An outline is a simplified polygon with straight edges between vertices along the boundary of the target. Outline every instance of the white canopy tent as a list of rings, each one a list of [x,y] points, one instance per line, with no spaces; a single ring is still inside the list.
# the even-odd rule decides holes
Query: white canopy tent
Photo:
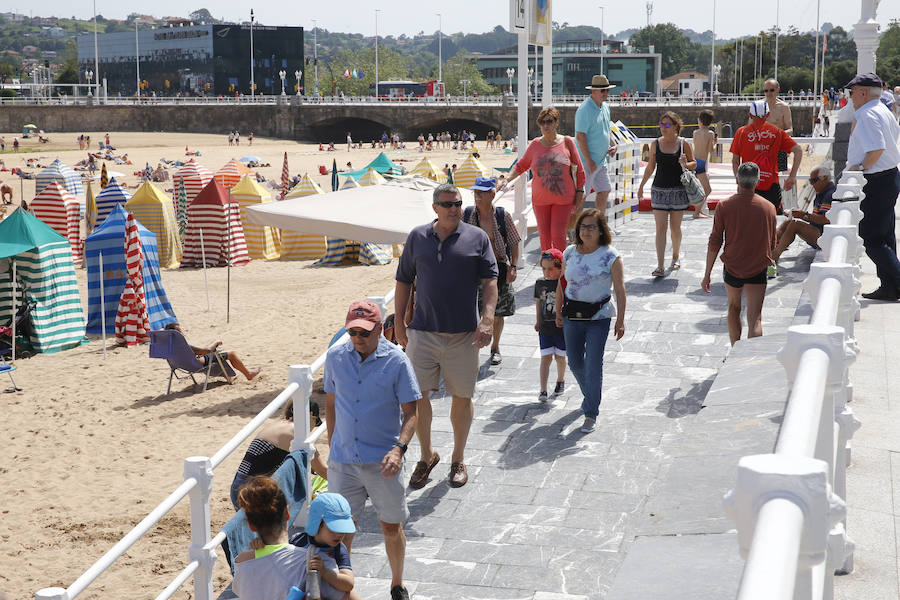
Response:
[[[409,232],[416,226],[429,222],[436,217],[432,207],[432,194],[438,183],[421,176],[391,180],[381,185],[348,189],[305,197],[257,205],[246,209],[247,221],[260,225],[268,225],[297,232],[386,244],[404,243]],[[494,201],[514,217],[513,193],[509,191]],[[474,195],[471,190],[459,189],[465,206],[474,205]],[[526,210],[527,227],[536,227],[536,222],[529,206]]]

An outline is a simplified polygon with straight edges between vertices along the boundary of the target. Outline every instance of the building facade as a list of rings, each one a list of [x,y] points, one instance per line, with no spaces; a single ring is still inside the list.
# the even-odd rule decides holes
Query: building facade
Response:
[[[603,64],[603,70],[612,84],[618,86],[612,93],[620,93],[627,90],[631,93],[647,92],[657,95],[660,91],[662,54],[649,52],[637,52],[616,40],[604,40],[603,46],[596,40],[571,40],[553,43],[552,82],[554,95],[584,95],[593,75],[600,73],[601,55]],[[511,48],[492,54],[479,55],[476,59],[476,67],[487,82],[506,92],[517,93],[518,83],[516,74],[510,79],[506,69],[518,67],[516,48]],[[543,79],[543,57],[541,53],[535,54],[534,47],[530,47],[529,68],[535,70],[539,87]],[[532,94],[535,79],[532,75]]]
[[[250,54],[250,24],[216,25],[209,24],[151,29],[98,35],[99,74],[95,74],[95,81],[106,79],[109,93],[115,95],[134,96],[138,85],[137,69],[139,65],[142,94],[175,95],[203,95],[250,94],[251,67]],[[280,94],[282,87],[279,71],[286,71],[285,88],[288,94],[296,91],[295,71],[304,69],[304,30],[300,27],[273,27],[253,24],[253,70],[257,94]],[[77,37],[80,78],[84,79],[86,71],[94,71],[94,34],[84,34]]]

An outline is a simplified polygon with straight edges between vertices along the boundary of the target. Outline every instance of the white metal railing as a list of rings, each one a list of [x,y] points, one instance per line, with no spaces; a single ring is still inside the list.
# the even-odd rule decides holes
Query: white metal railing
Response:
[[[808,325],[790,326],[786,345],[777,353],[792,387],[773,454],[746,456],[739,461],[737,484],[725,497],[725,509],[736,523],[741,554],[746,560],[737,596],[738,600],[816,600],[833,597],[833,575],[852,571],[854,545],[845,532],[846,469],[850,463],[849,440],[860,424],[847,405],[853,393],[848,370],[858,351],[853,335],[853,322],[859,318],[859,261],[862,245],[857,233],[864,180],[862,173],[845,171],[836,189],[826,225],[819,242],[825,262],[812,263],[805,285],[815,309]]]
[[[72,600],[82,592],[180,502],[186,496],[190,496],[191,543],[188,553],[189,562],[155,599],[168,600],[192,575],[194,582],[194,597],[198,600],[210,600],[214,599],[213,582],[213,569],[217,558],[216,549],[226,538],[224,531],[211,537],[210,497],[212,490],[214,469],[219,465],[290,399],[294,402],[295,427],[291,451],[306,447],[312,458],[315,442],[326,430],[325,422],[310,433],[310,418],[309,401],[314,375],[324,365],[327,349],[310,365],[290,365],[287,387],[211,457],[190,457],[184,460],[184,482],[67,588],[55,587],[40,589],[35,595],[35,600]],[[384,297],[369,297],[383,311],[393,301],[394,293],[392,288]],[[302,509],[307,511],[312,491],[311,481],[307,487],[307,501]],[[350,339],[346,332],[337,343]]]

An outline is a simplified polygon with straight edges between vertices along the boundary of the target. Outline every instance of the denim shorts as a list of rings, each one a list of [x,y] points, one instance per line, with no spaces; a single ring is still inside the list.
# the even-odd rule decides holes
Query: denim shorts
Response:
[[[539,335],[539,343],[541,356],[551,355],[555,354],[559,356],[566,356],[566,347],[564,335],[555,336],[545,335]]]

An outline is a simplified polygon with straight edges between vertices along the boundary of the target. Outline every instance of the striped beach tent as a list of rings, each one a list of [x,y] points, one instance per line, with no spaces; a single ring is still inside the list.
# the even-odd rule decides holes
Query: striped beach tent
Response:
[[[470,189],[474,186],[477,177],[488,177],[491,171],[483,165],[473,154],[470,154],[463,163],[461,163],[453,175],[454,185],[461,188]]]
[[[185,239],[182,260],[182,267],[202,267],[205,255],[206,266],[239,266],[247,264],[250,260],[242,226],[239,205],[235,202],[229,202],[229,194],[217,180],[212,179],[190,203],[188,207],[188,223],[185,233]]]
[[[35,176],[35,195],[39,194],[41,191],[51,183],[55,182],[61,185],[74,197],[79,199],[84,197],[84,190],[82,180],[79,174],[56,158],[56,160]]]
[[[88,314],[87,333],[98,334],[102,333],[101,310],[105,313],[106,334],[114,335],[117,314],[122,294],[126,287],[127,267],[127,258],[125,250],[127,213],[121,205],[117,205],[106,219],[85,241],[85,259],[87,267],[88,297]],[[142,273],[145,300],[151,329],[161,329],[167,324],[177,320],[162,284],[158,260],[156,236],[138,222],[137,226],[144,258]],[[103,297],[101,303],[99,261],[101,252],[103,259]]]
[[[95,198],[97,209],[97,222],[102,224],[118,203],[124,205],[131,199],[132,194],[125,189],[113,176],[109,182]]]
[[[378,185],[386,182],[386,179],[380,174],[372,168],[370,167],[359,181],[360,186]]]
[[[245,214],[246,207],[273,201],[272,195],[251,176],[245,176],[238,184],[231,189],[232,201],[239,203],[241,210],[241,218],[249,255],[253,259],[278,259],[281,252],[281,241],[275,228],[248,223]]]
[[[173,174],[173,182],[177,190],[179,182],[183,182],[185,188],[188,205],[200,191],[205,188],[209,181],[213,179],[213,174],[207,169],[192,158]]]
[[[72,251],[72,259],[75,264],[81,264],[83,259],[80,236],[80,203],[67,190],[58,183],[51,181],[33,200],[30,205],[32,213],[38,218],[68,240]]]
[[[349,189],[361,187],[359,183],[351,176],[346,178],[344,183],[341,187],[341,189]]]
[[[444,172],[433,163],[430,159],[426,157],[421,160],[410,172],[410,174],[425,177],[441,183],[445,182],[447,178]]]
[[[7,322],[12,318],[14,288],[17,308],[24,301],[34,302],[31,317],[33,329],[24,343],[36,352],[51,353],[75,347],[84,343],[85,323],[70,246],[69,242],[50,227],[20,207],[0,223],[0,321]],[[15,289],[12,280],[13,261],[15,264],[16,276]]]
[[[317,259],[326,254],[327,242],[325,236],[317,235],[302,234],[282,229],[281,234],[282,247],[281,254],[281,260],[296,260]],[[298,184],[288,193],[285,199],[304,197],[323,193],[322,188],[305,173]]]
[[[232,159],[217,171],[214,174],[214,178],[220,182],[226,190],[232,188],[238,184],[244,176],[252,172],[239,161]]]
[[[132,197],[124,206],[126,211],[133,214],[139,222],[156,236],[158,258],[160,266],[164,268],[177,268],[180,264],[182,253],[182,246],[175,215],[172,200],[150,181],[145,181]]]
[[[142,272],[144,260],[137,221],[132,213],[128,213],[125,227],[126,281],[124,289],[121,295],[115,322],[115,335],[117,342],[129,346],[150,342],[149,334],[150,328],[144,292]]]

